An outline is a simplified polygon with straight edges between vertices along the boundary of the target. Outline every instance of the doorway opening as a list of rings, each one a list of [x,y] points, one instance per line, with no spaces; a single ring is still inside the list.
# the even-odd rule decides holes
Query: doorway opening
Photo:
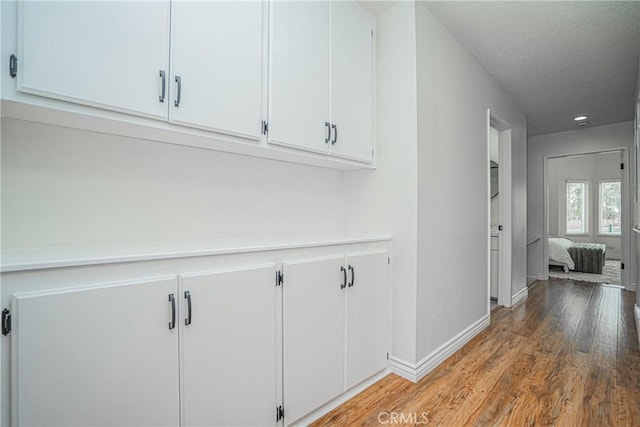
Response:
[[[545,158],[544,175],[545,201],[543,236],[544,279],[555,278],[577,280],[625,287],[628,282],[627,272],[624,268],[626,256],[629,252],[627,235],[629,214],[628,175],[624,166],[627,162],[627,152],[625,148]]]
[[[495,306],[512,307],[511,278],[511,244],[512,240],[511,221],[511,201],[512,197],[511,188],[511,126],[506,122],[493,114],[488,109],[487,122],[487,139],[488,161],[487,169],[488,183],[488,236],[487,240],[488,248],[488,268],[487,287],[488,295],[487,302],[489,314]]]

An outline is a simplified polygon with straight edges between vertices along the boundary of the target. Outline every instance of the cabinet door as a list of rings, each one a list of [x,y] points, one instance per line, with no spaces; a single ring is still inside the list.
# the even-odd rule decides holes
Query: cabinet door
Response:
[[[182,378],[183,426],[227,425],[250,426],[275,425],[276,391],[276,306],[275,265],[245,267],[240,270],[223,271],[181,276],[180,296],[182,300],[180,322],[182,326]],[[189,316],[188,298],[191,298],[191,316]]]
[[[388,336],[388,305],[389,293],[388,252],[382,252],[346,257],[349,271],[349,283],[347,295],[346,326],[346,389],[350,388],[383,369],[387,366]]]
[[[11,334],[12,404],[12,425],[21,426],[56,425],[63,426],[120,426],[143,425],[176,426],[179,422],[179,403],[178,328],[170,329],[171,305],[168,295],[176,295],[177,281],[175,277],[81,289],[66,289],[58,291],[17,294],[12,299],[13,330]]]
[[[283,306],[284,372],[284,402],[286,408],[285,419],[288,424],[295,421],[343,392],[344,372],[344,289],[340,289],[343,282],[343,257],[327,259],[284,264]]]
[[[160,70],[168,74],[169,52],[170,5],[168,0],[153,1],[20,1],[18,91],[104,108],[152,117],[167,119],[167,102],[160,102],[162,85]]]
[[[183,124],[256,139],[260,139],[262,120],[266,118],[263,111],[265,64],[265,49],[264,40],[267,6],[263,1],[206,1],[173,1],[171,45],[172,95],[170,110],[171,121]],[[176,76],[180,77],[181,83],[180,104],[176,106],[177,89]]]
[[[325,1],[273,1],[271,8],[270,32],[271,36],[270,51],[269,142],[319,152],[328,152],[328,144],[324,141],[328,134],[325,122],[329,120],[329,4]]]
[[[371,161],[373,156],[373,66],[373,17],[355,1],[338,1],[331,4],[331,121],[336,127],[335,133],[332,137],[331,154],[360,161]]]

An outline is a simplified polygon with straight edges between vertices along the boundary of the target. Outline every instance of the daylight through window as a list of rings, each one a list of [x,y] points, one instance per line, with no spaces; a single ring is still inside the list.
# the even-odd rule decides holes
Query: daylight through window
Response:
[[[621,235],[621,181],[606,181],[600,182],[599,189],[599,234],[605,234]]]
[[[588,189],[588,183],[583,181],[568,181],[566,185],[567,204],[566,207],[566,226],[567,234],[585,234],[588,232],[587,225],[587,209],[588,203],[587,199]]]

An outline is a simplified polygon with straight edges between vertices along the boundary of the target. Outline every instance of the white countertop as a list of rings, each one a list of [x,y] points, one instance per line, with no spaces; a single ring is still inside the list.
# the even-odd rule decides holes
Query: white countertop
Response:
[[[0,272],[9,272],[88,265],[164,259],[239,253],[289,249],[296,248],[337,245],[392,240],[392,236],[386,235],[360,235],[358,236],[338,236],[318,238],[294,238],[276,239],[272,238],[194,241],[186,241],[163,243],[126,244],[77,247],[61,247],[2,249]]]

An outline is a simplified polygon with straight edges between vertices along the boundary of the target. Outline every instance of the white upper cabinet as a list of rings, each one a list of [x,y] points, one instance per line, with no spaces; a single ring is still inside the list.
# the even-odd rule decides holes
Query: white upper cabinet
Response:
[[[168,101],[162,102],[162,72],[165,76],[165,98],[168,81],[170,2],[166,1],[23,1],[19,2],[18,59],[19,66],[17,90],[22,92],[154,118],[166,118]]]
[[[373,154],[373,25],[371,16],[358,3],[346,1],[331,2],[331,108],[332,136],[331,153],[346,158],[364,161],[372,161]]]
[[[373,136],[373,17],[355,1],[319,2],[289,2],[275,0],[272,5],[271,20],[270,98],[269,119],[269,142],[338,156],[353,160],[368,162],[372,160]]]
[[[269,143],[296,147],[318,152],[327,152],[328,134],[329,104],[329,3],[325,1],[276,1],[272,2],[270,26],[271,36],[269,134]]]
[[[255,139],[261,138],[265,107],[266,83],[265,75],[266,61],[265,29],[268,3],[259,1],[173,1],[172,8],[171,56],[171,94],[169,117],[172,122]]]
[[[17,32],[9,30],[2,46],[2,55],[10,61],[10,84],[3,88],[3,109],[5,116],[85,130],[340,169],[370,168],[373,158],[374,136],[374,17],[356,1],[219,0],[193,1],[187,0],[117,1],[20,0],[3,5],[2,25],[10,28],[17,23]]]

